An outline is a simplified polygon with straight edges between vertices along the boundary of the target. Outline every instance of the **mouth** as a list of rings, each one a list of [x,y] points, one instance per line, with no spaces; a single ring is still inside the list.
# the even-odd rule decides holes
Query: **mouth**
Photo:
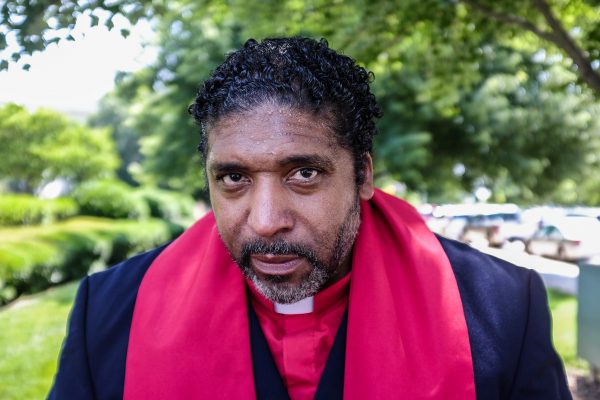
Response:
[[[264,275],[287,275],[292,273],[302,266],[305,259],[296,255],[285,255],[263,254],[255,254],[250,256],[250,262],[253,269],[257,272]]]

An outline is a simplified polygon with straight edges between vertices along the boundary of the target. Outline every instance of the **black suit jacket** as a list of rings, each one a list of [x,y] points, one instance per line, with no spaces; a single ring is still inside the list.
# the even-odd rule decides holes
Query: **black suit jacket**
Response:
[[[439,237],[440,241],[449,259],[456,277],[464,309],[472,352],[477,399],[571,399],[562,364],[552,345],[550,331],[550,319],[544,285],[538,275],[533,271],[521,268],[479,252],[463,244]],[[145,272],[164,246],[130,259],[110,269],[84,278],[80,286],[70,318],[68,333],[60,356],[59,367],[49,399],[121,399],[123,394],[128,338],[137,291]],[[287,395],[253,311],[250,308],[250,333],[257,399],[286,399]],[[346,321],[344,317],[330,354],[316,394],[317,399],[342,399],[343,385]]]

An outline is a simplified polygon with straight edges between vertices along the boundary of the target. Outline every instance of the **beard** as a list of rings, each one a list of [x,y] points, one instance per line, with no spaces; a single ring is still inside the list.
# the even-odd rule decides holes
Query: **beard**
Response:
[[[339,274],[341,267],[350,255],[360,224],[360,207],[358,195],[354,201],[343,222],[337,230],[334,241],[323,238],[316,238],[315,242],[320,244],[314,248],[305,244],[289,242],[281,238],[269,242],[261,238],[257,238],[243,243],[240,258],[233,257],[242,272],[255,286],[258,291],[271,301],[282,304],[290,304],[314,295]],[[257,275],[250,265],[251,256],[257,254],[286,255],[294,255],[306,259],[310,266],[309,271],[301,276],[299,282],[293,284],[286,275],[267,275],[262,278]],[[331,243],[328,247],[327,243]]]

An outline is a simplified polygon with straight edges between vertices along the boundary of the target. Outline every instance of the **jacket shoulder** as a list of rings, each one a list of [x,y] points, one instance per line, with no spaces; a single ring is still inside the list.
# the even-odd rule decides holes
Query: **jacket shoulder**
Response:
[[[137,295],[137,290],[146,272],[154,260],[168,245],[166,245],[150,250],[127,259],[105,270],[89,275],[88,278],[89,284],[94,293],[90,294],[90,297],[94,298],[102,295],[106,293],[110,293],[112,297],[118,297],[114,295],[119,293],[130,294],[133,290]]]
[[[138,290],[145,274],[152,263],[166,246],[162,246],[128,259],[106,270],[88,276],[87,323],[87,331],[91,333],[88,337],[88,349],[91,364],[105,361],[107,349],[115,353],[115,358],[121,358],[120,363],[124,368],[125,355],[127,348],[130,326]],[[103,365],[95,371],[104,371]]]
[[[126,356],[130,329],[137,292],[146,272],[154,260],[166,246],[164,246],[131,258],[104,271],[93,274],[83,279],[80,285],[69,320],[68,332],[62,347],[58,369],[53,386],[48,396],[49,400],[69,398],[85,399],[108,398],[121,398],[123,393],[125,372]]]
[[[462,296],[468,296],[467,301],[472,297],[476,298],[498,296],[497,300],[508,301],[515,295],[520,294],[527,295],[531,270],[518,266],[493,256],[484,253],[466,244],[453,240],[437,236],[449,260],[456,278]]]
[[[92,274],[88,278],[88,288],[87,313],[89,317],[87,321],[89,325],[90,332],[94,332],[94,337],[101,337],[101,333],[109,333],[120,330],[126,329],[128,334],[128,325],[131,319],[139,287],[146,272],[154,260],[166,246],[163,246],[130,258],[106,270]]]
[[[437,236],[450,262],[456,279],[462,302],[470,340],[477,394],[477,398],[494,399],[524,398],[535,399],[570,399],[561,361],[552,346],[549,313],[545,289],[542,280],[535,271],[518,266],[481,252],[465,244]]]

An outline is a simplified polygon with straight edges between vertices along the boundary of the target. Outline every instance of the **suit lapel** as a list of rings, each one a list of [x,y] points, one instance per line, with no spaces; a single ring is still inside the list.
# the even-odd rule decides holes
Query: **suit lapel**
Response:
[[[278,371],[254,310],[248,301],[250,339],[253,370],[256,394],[257,400],[289,400],[289,396],[285,388],[281,377]]]
[[[345,365],[346,340],[348,316],[348,310],[346,308],[331,349],[314,398],[316,400],[343,400],[344,377]]]

